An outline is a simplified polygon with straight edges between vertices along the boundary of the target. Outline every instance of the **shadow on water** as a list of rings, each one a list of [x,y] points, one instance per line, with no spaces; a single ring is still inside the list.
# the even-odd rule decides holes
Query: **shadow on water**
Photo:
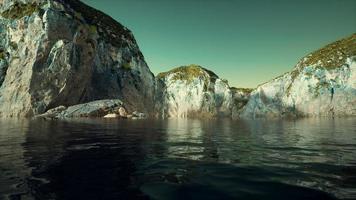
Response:
[[[144,158],[144,153],[139,146],[142,142],[141,134],[132,130],[127,130],[124,128],[117,128],[120,124],[93,123],[69,122],[54,122],[39,123],[36,121],[30,123],[30,126],[36,127],[34,131],[30,130],[27,135],[27,140],[23,145],[26,150],[25,157],[28,164],[33,170],[32,175],[38,178],[29,181],[31,188],[32,195],[39,199],[48,199],[52,198],[57,199],[146,199],[148,198],[132,185],[133,173],[135,172],[137,163]],[[130,137],[125,136],[130,133]]]
[[[126,121],[109,120],[31,121],[0,121],[0,193],[11,199],[288,199],[351,199],[356,197],[356,192],[353,188],[356,183],[356,150],[355,119],[306,119],[294,121],[278,120],[241,120],[237,121],[225,120],[198,120]]]

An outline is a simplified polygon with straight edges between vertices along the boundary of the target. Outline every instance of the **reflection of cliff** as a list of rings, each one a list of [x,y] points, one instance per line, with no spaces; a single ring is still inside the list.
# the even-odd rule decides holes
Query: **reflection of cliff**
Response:
[[[203,132],[201,128],[201,121],[197,120],[176,119],[172,119],[167,121],[167,144],[168,142],[167,156],[170,157],[181,158],[195,160],[199,160],[203,157],[204,145],[202,140],[203,136],[202,137]]]
[[[24,154],[25,150],[22,145],[24,141],[25,137],[25,133],[28,127],[28,120],[17,120],[13,119],[11,120],[1,120],[0,123],[0,189],[0,199],[6,199],[5,195],[15,199],[23,197],[26,198],[26,192],[28,189],[25,183],[25,178],[30,174],[30,170],[27,166],[24,160]]]
[[[86,123],[76,122],[56,122],[32,121],[29,125],[24,146],[27,150],[25,154],[25,161],[33,170],[32,175],[34,179],[28,181],[33,197],[44,199],[127,199],[142,197],[144,196],[134,187],[134,175],[136,168],[136,163],[144,157],[140,148],[141,138],[141,134],[136,133],[133,128],[126,124],[125,128],[120,128],[121,124],[90,121]]]

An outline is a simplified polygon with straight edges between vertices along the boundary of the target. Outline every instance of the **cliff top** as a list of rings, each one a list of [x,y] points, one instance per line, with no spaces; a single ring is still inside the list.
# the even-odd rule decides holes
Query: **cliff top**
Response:
[[[72,16],[76,20],[82,21],[87,24],[97,27],[98,32],[104,40],[117,47],[121,47],[123,43],[123,38],[130,41],[136,42],[131,31],[111,17],[100,11],[85,4],[78,0],[49,0],[53,2],[57,2],[63,5],[66,13]],[[13,20],[17,20],[22,18],[26,16],[29,16],[36,12],[43,10],[43,6],[49,2],[42,0],[38,1],[25,2],[17,1],[9,1],[12,2],[6,5],[6,1],[3,6],[4,10],[0,14],[3,18]]]
[[[302,68],[307,66],[314,65],[318,65],[318,67],[321,67],[329,70],[330,69],[334,69],[340,67],[344,64],[346,63],[346,59],[353,56],[356,56],[356,33],[354,33],[354,34],[346,38],[337,41],[327,45],[324,47],[318,50],[313,52],[307,56],[302,59],[298,64],[297,66]]]
[[[214,81],[219,77],[213,72],[209,70],[198,65],[192,64],[191,65],[178,67],[166,72],[159,73],[157,76],[159,79],[167,77],[169,75],[174,74],[173,80],[185,80],[190,81],[195,78],[201,77],[205,77],[208,75],[211,80]]]

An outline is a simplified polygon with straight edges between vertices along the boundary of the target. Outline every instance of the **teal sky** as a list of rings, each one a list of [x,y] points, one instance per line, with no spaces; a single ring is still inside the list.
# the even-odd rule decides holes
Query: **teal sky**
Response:
[[[134,34],[149,66],[154,74],[172,69],[173,67],[190,64],[199,64],[213,71],[221,77],[227,79],[231,86],[242,87],[255,87],[259,84],[267,81],[291,69],[301,57],[329,43],[350,35],[356,31],[356,0],[205,0],[81,0],[84,2],[108,14],[130,29]]]

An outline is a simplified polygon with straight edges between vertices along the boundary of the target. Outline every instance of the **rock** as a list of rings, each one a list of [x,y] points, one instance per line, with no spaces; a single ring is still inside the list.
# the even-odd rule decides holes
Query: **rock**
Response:
[[[231,89],[226,81],[220,78],[214,73],[198,65],[191,65],[177,68],[167,72],[162,73],[157,76],[157,91],[161,91],[157,95],[156,108],[160,117],[217,117],[215,116],[224,117],[231,117],[232,110],[234,106],[234,96],[235,92]]]
[[[250,98],[250,95],[253,90],[254,89],[246,88],[237,88],[233,87],[229,89],[233,92],[232,93],[233,102],[231,115],[232,119],[235,119],[240,118],[240,115],[243,110],[243,109],[248,102]]]
[[[127,117],[127,113],[125,109],[126,108],[120,107],[118,111],[119,112],[119,116],[127,118],[125,117]]]
[[[253,91],[247,104],[243,109],[241,116],[246,118],[255,117],[290,117],[313,116],[356,116],[356,110],[356,33],[351,36],[335,42],[303,58],[296,66],[293,70],[264,84],[260,85],[257,89]],[[345,55],[341,58],[339,54]]]
[[[57,118],[58,114],[66,110],[68,108],[64,106],[59,106],[59,107],[48,110],[46,113],[39,115],[35,116],[35,118],[47,118],[51,119],[53,118]]]
[[[40,114],[62,105],[70,106],[100,99],[120,99],[125,102],[130,102],[129,107],[147,112],[152,112],[155,84],[155,79],[148,67],[140,50],[130,30],[103,13],[76,0],[20,0],[3,0],[0,7],[0,117],[29,117]]]
[[[105,114],[104,118],[118,118],[121,116],[115,113],[111,113],[106,115]]]
[[[109,99],[107,100],[100,100],[72,106],[66,108],[62,106],[54,109],[52,109],[43,114],[36,116],[38,118],[53,118],[60,119],[73,118],[94,117],[103,117],[108,116],[108,113],[110,117],[114,115],[110,114],[113,110],[118,109],[121,105],[122,107],[122,103],[120,100],[116,99]]]
[[[132,118],[143,119],[147,118],[148,117],[145,113],[141,113],[137,111],[136,111],[132,113]]]

